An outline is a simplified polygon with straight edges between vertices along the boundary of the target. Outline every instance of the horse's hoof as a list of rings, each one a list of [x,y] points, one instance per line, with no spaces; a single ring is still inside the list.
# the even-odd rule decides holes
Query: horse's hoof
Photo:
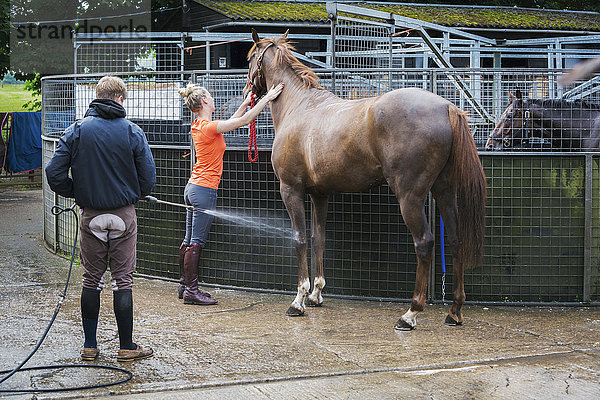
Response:
[[[323,302],[318,303],[314,301],[309,297],[307,297],[305,301],[305,306],[310,307],[321,307],[323,304]]]
[[[446,325],[453,326],[460,326],[463,324],[462,320],[457,320],[452,316],[449,313],[446,317],[445,322]]]
[[[300,310],[292,306],[290,306],[287,311],[286,314],[288,316],[295,317],[304,315],[304,310]]]
[[[401,318],[400,318],[395,325],[395,330],[408,331],[414,330],[416,328],[405,321]]]

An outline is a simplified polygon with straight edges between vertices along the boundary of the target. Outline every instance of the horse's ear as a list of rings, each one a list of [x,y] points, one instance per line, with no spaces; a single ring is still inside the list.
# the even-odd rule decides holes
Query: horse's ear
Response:
[[[286,40],[287,40],[287,36],[289,33],[289,29],[287,29],[285,33],[281,36],[281,39]]]
[[[515,97],[519,100],[522,100],[522,95],[521,91],[517,89],[515,93]]]
[[[254,28],[252,28],[252,38],[255,43],[258,43],[260,40],[259,36],[258,35],[258,34]]]

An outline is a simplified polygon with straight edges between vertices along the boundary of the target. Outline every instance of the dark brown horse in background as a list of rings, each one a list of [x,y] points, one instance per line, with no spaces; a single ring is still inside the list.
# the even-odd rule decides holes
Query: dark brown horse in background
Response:
[[[316,74],[293,56],[286,36],[262,39],[253,31],[254,45],[249,53],[248,82],[244,91],[254,90],[259,97],[272,85],[283,82],[286,88],[271,105],[275,134],[272,151],[272,165],[279,180],[281,195],[291,219],[299,268],[297,296],[287,311],[288,316],[304,315],[305,305],[320,306],[324,302],[321,293],[325,285],[323,261],[328,194],[362,191],[387,182],[399,201],[403,218],[412,235],[418,261],[415,286],[410,308],[397,322],[396,329],[409,330],[416,326],[416,314],[424,309],[434,241],[424,208],[428,192],[432,192],[445,223],[448,240],[454,259],[454,280],[453,303],[445,323],[452,325],[463,324],[461,308],[465,300],[463,273],[465,268],[481,265],[482,259],[486,195],[486,182],[476,148],[464,113],[451,103],[435,94],[414,88],[396,90],[377,97],[355,100],[343,100],[320,86]],[[312,247],[316,270],[312,293],[308,271],[306,226],[304,201],[308,193],[312,203]]]
[[[490,135],[486,144],[486,150],[505,150],[517,147],[528,146],[532,138],[543,139],[551,144],[550,151],[600,151],[600,105],[584,102],[579,100],[575,101],[562,99],[532,99],[523,97],[518,89],[514,95],[509,92],[509,103]]]

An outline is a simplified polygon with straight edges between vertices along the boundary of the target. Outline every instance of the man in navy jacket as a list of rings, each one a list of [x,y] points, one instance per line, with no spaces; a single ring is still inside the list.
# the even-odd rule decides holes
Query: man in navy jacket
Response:
[[[113,292],[113,304],[119,333],[120,347],[117,356],[117,361],[131,361],[148,357],[153,354],[153,349],[134,343],[132,339],[133,325],[133,309],[132,288],[136,257],[137,225],[136,214],[133,204],[152,192],[156,179],[155,164],[145,135],[141,128],[127,119],[123,103],[127,95],[126,85],[121,79],[113,76],[104,76],[97,84],[96,95],[84,117],[67,128],[60,140],[54,155],[45,168],[47,181],[53,191],[64,197],[74,198],[81,209],[81,222],[80,257],[83,270],[83,287],[81,297],[82,320],[85,340],[81,355],[83,360],[92,361],[99,355],[96,337],[100,304],[100,293],[104,285],[104,275],[109,265]]]

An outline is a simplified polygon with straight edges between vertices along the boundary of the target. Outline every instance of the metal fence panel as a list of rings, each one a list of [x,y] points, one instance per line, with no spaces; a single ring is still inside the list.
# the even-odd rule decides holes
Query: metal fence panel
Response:
[[[578,302],[583,300],[583,283],[586,217],[585,212],[585,156],[537,156],[483,155],[482,159],[489,187],[486,224],[485,261],[482,267],[468,271],[465,284],[471,300],[516,302],[520,301],[539,302]],[[593,164],[593,177],[592,200],[596,205],[599,200],[598,162],[600,158],[596,157]],[[598,269],[598,247],[591,246],[592,260]],[[598,228],[600,215],[591,215],[591,224]]]
[[[390,34],[393,30],[390,25],[382,22],[375,22],[357,21],[350,18],[341,17],[336,21],[335,28],[335,63],[334,67],[343,69],[352,68],[371,68],[376,67],[389,68],[390,42]]]
[[[138,202],[136,208],[138,219],[138,230],[137,265],[136,272],[171,278],[179,278],[178,255],[178,249],[183,239],[185,230],[185,209],[161,204]],[[168,146],[150,145],[155,160],[157,175],[157,183],[153,191],[153,195],[162,200],[177,203],[183,203],[183,190],[189,178],[190,166],[190,146]]]
[[[44,224],[43,235],[45,243],[51,248],[56,251],[61,248],[56,239],[57,230],[57,223],[56,218],[50,211],[53,205],[58,202],[57,195],[51,191],[46,179],[44,172],[42,181],[43,195],[43,210]],[[42,139],[42,165],[45,167],[55,152],[56,146],[56,142],[53,140]]]
[[[70,254],[75,241],[75,236],[77,227],[74,218],[71,213],[64,213],[58,216],[52,214],[51,210],[54,205],[64,208],[70,207],[74,204],[74,199],[67,199],[52,192],[48,184],[44,173],[42,189],[44,193],[44,229],[43,233],[46,244],[59,254]],[[42,159],[44,168],[51,158],[56,148],[57,140],[53,139],[43,138],[42,143]]]
[[[525,152],[521,150],[496,153],[481,152],[481,157],[488,181],[488,210],[484,265],[467,271],[465,284],[468,299],[488,302],[561,302],[600,301],[600,241],[599,156],[577,152]],[[226,136],[225,168],[219,194],[218,209],[226,215],[215,219],[202,260],[201,278],[207,283],[293,291],[296,285],[297,273],[295,254],[290,238],[290,222],[279,195],[279,185],[270,165],[270,146],[273,136],[271,117],[265,111],[258,120],[261,150],[258,164],[247,163],[247,128],[242,128]],[[366,192],[333,196],[330,200],[325,259],[326,293],[382,298],[411,298],[416,261],[411,237],[403,223],[395,197],[385,185]],[[189,175],[192,157],[188,132],[191,119],[175,90],[190,81],[206,86],[214,95],[220,118],[227,118],[237,107],[245,80],[244,72],[211,72],[124,75],[129,85],[133,119],[144,128],[150,140],[157,167],[157,185],[153,193],[163,200],[181,203],[183,191]],[[438,93],[469,110],[476,139],[481,147],[493,126],[478,118],[448,75],[458,73],[467,82],[477,78],[481,84],[481,100],[492,115],[497,115],[506,93],[517,88],[532,93],[555,76],[555,71],[524,72],[419,70],[337,70],[336,91],[343,98],[358,98],[385,92],[391,87],[418,86]],[[171,278],[178,278],[177,251],[184,234],[185,216],[183,209],[141,202],[137,206],[139,225],[138,262],[137,272]],[[75,76],[43,80],[44,166],[53,154],[55,142],[65,128],[74,121],[91,100],[90,90],[99,77]],[[55,197],[44,184],[46,243],[60,251],[70,250],[73,230],[68,221],[57,223],[48,211]],[[442,299],[440,249],[437,243],[431,299]],[[323,87],[330,88],[333,81],[332,71],[319,71]],[[446,292],[451,292],[451,259],[447,256]],[[59,205],[70,205],[69,200],[58,198]],[[439,239],[437,216],[432,221]]]
[[[96,74],[165,71],[178,71],[182,70],[183,61],[182,42],[179,35],[175,35],[176,39],[168,38],[142,38],[135,40],[128,40],[104,38],[90,38],[75,40],[75,64],[74,71],[78,74]]]

